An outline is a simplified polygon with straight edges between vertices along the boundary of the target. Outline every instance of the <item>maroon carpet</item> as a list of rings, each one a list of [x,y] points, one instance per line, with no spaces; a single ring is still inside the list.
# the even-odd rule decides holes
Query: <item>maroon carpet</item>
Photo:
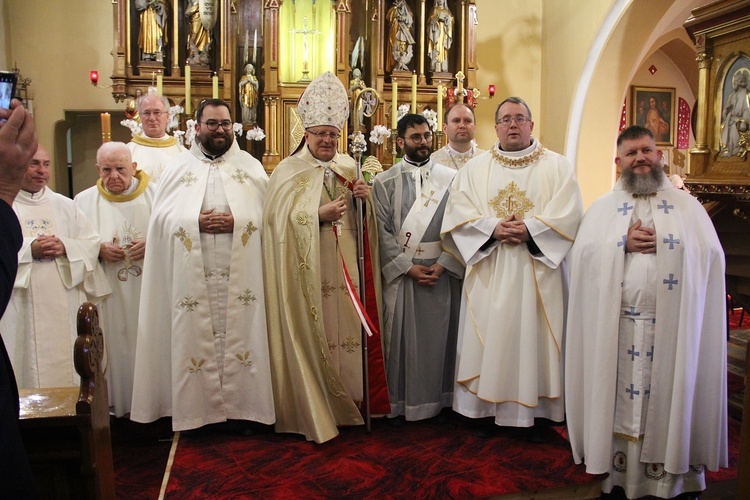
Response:
[[[125,419],[119,419],[111,418],[111,430],[115,476],[115,487],[117,499],[129,499],[133,500],[148,499],[152,500],[158,498],[170,451],[172,435],[171,428],[171,419],[167,418],[161,419],[151,424],[138,424]]]

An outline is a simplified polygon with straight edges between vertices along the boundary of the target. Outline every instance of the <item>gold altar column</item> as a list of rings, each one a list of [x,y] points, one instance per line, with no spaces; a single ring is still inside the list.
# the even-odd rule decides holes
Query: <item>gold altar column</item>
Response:
[[[705,47],[698,47],[699,52],[696,58],[698,64],[699,72],[697,108],[696,116],[697,120],[695,132],[695,146],[689,151],[690,157],[687,170],[687,175],[701,175],[704,171],[708,163],[710,152],[707,142],[707,127],[706,118],[708,115],[708,108],[707,89],[711,59],[706,52]]]

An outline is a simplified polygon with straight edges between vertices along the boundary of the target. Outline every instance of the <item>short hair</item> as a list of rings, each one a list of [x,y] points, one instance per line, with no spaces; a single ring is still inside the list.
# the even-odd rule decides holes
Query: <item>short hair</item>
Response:
[[[528,115],[528,119],[533,122],[532,114],[530,109],[527,103],[522,99],[518,97],[513,96],[509,97],[500,102],[496,109],[495,114],[495,121],[497,122],[498,118],[498,114],[500,107],[504,104],[509,102],[522,105],[526,108]]]
[[[198,107],[196,111],[196,121],[199,122],[201,121],[202,115],[205,108],[210,106],[215,107],[226,107],[229,112],[231,120],[231,110],[228,103],[221,99],[214,98],[212,99],[206,99],[201,102]]]
[[[466,104],[462,103],[455,103],[447,108],[444,113],[443,119],[443,123],[448,123],[448,117],[451,111],[455,108],[460,107],[464,107],[469,110],[476,121],[476,117],[474,109]]]
[[[410,113],[405,115],[400,119],[398,120],[397,129],[398,137],[403,138],[405,137],[405,133],[407,129],[413,127],[424,124],[429,124],[426,118],[420,114],[416,114]]]
[[[648,136],[652,139],[655,139],[652,131],[645,127],[638,125],[634,125],[629,127],[624,130],[618,135],[617,142],[618,149],[624,141],[629,140],[633,140],[638,139],[644,136]]]
[[[158,99],[164,106],[164,111],[169,111],[170,105],[169,100],[165,96],[161,96],[153,94],[146,94],[138,97],[136,101],[136,109],[138,110],[139,114],[142,113],[142,107],[143,103],[147,98],[154,97]]]
[[[103,143],[97,151],[96,156],[96,162],[98,166],[101,162],[101,158],[106,154],[113,153],[117,151],[121,151],[127,154],[132,163],[132,155],[129,148],[125,143],[121,142],[113,141]]]

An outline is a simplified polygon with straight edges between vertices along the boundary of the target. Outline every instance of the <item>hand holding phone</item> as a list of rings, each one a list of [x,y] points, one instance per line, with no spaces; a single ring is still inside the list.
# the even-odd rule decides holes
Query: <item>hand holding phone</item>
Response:
[[[14,72],[4,71],[0,71],[0,108],[5,109],[10,109],[10,103],[16,92],[17,78],[17,74]]]

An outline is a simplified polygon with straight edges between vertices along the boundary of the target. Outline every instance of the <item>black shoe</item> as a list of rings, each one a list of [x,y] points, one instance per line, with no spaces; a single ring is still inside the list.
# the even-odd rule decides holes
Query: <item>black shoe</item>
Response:
[[[401,428],[405,426],[405,417],[401,415],[392,418],[388,418],[388,422],[390,426],[398,428]]]
[[[473,433],[475,437],[485,439],[494,437],[498,434],[499,430],[498,426],[494,424],[481,424],[476,426]]]

